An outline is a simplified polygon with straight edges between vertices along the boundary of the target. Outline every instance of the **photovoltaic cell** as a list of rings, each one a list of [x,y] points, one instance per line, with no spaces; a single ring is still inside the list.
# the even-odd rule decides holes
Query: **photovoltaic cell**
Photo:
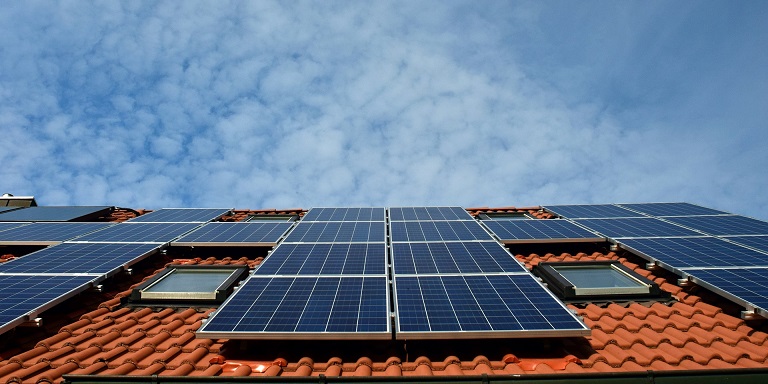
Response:
[[[231,246],[238,245],[274,245],[292,225],[292,223],[284,222],[216,222],[206,224],[174,241],[173,245],[227,245]]]
[[[397,312],[397,326],[396,337],[400,339],[537,337],[555,334],[559,336],[580,336],[589,334],[589,329],[582,323],[531,276],[527,274],[517,275],[395,276],[395,296]]]
[[[381,222],[385,221],[385,208],[312,208],[302,219],[302,221],[381,221]]]
[[[550,242],[583,241],[601,241],[605,239],[566,220],[552,219],[550,220],[487,220],[482,222],[503,242],[508,243],[527,243]]]
[[[0,221],[70,221],[88,217],[96,216],[108,213],[112,207],[106,206],[38,206],[19,209],[6,212],[0,212]]]
[[[0,213],[17,209],[19,209],[22,207],[12,206],[0,206]]]
[[[463,208],[459,207],[396,207],[388,209],[390,210],[390,221],[432,221],[455,220],[474,220]]]
[[[0,275],[0,334],[12,329],[17,323],[28,320],[28,316],[34,317],[40,312],[70,297],[87,288],[90,282],[94,280],[93,276],[34,276]]]
[[[9,229],[16,228],[28,225],[32,224],[31,223],[17,222],[0,222],[0,232],[4,231]]]
[[[654,237],[702,236],[703,234],[654,218],[617,218],[615,219],[576,219],[575,222],[580,224],[602,234],[607,237],[613,238]]]
[[[622,207],[624,207],[650,215],[659,217],[670,216],[682,216],[709,215],[726,214],[728,213],[687,203],[640,203],[636,204],[618,204]]]
[[[219,208],[164,208],[129,220],[129,222],[142,222],[169,223],[173,222],[186,223],[199,223],[208,222],[217,218],[229,212],[229,209]]]
[[[571,219],[582,218],[607,218],[630,217],[645,217],[643,215],[618,206],[610,204],[597,204],[593,205],[555,205],[543,206],[547,211],[552,212],[560,216]]]
[[[386,244],[297,244],[281,243],[264,261],[255,272],[256,275],[321,275],[378,274],[382,275],[386,274]]]
[[[73,273],[106,275],[115,271],[125,265],[130,265],[142,259],[158,249],[158,245],[150,244],[116,244],[94,243],[63,243],[58,245],[46,248],[13,260],[0,264],[0,273],[12,274],[17,273],[33,273],[37,274],[50,273],[58,273],[62,274]]]
[[[731,237],[723,237],[726,239],[737,243],[742,244],[758,249],[762,251],[768,252],[768,236],[733,236]]]
[[[21,226],[3,231],[0,231],[0,244],[54,244],[75,238],[82,235],[104,229],[115,224],[109,223],[63,222],[61,223],[32,223],[28,225]]]
[[[526,269],[522,266],[501,246],[495,242],[451,242],[447,243],[392,243],[392,255],[395,275],[414,274],[459,273],[487,273],[514,272],[527,273]]]
[[[260,339],[280,339],[299,338],[322,339],[389,339],[391,335],[388,306],[387,278],[383,276],[373,277],[251,277],[219,309],[197,332],[206,337],[231,337]]]
[[[119,242],[148,243],[150,242],[161,243],[169,242],[182,235],[200,226],[200,223],[120,223],[100,231],[83,236],[78,238],[77,241],[92,242],[104,242],[115,243]]]
[[[386,237],[386,230],[384,222],[306,222],[302,221],[296,227],[285,239],[284,242],[384,242]]]
[[[411,242],[434,241],[440,242],[445,241],[491,240],[493,239],[479,224],[474,221],[407,221],[403,222],[391,222],[391,230],[392,242]]]
[[[745,269],[736,268],[732,269],[683,270],[688,274],[692,276],[697,284],[706,286],[715,291],[719,291],[748,307],[756,307],[760,309],[763,316],[768,315],[768,268],[749,268]]]
[[[719,236],[730,235],[768,235],[768,222],[758,220],[742,216],[734,215],[726,216],[704,216],[682,217],[670,217],[665,219],[675,223],[701,231],[711,235]]]
[[[758,252],[717,238],[707,237],[700,238],[663,238],[641,239],[625,239],[620,241],[622,247],[631,249],[654,260],[657,260],[675,269],[707,267],[761,266],[768,266],[768,254]]]

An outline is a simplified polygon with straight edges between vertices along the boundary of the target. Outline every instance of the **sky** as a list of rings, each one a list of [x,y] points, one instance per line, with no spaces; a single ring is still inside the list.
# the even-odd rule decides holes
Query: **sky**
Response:
[[[534,1],[453,1],[303,2],[238,1],[8,2],[0,13],[0,193],[35,196],[39,205],[107,205],[153,209],[165,207],[286,208],[333,206],[457,205],[465,207],[684,201],[768,220],[768,1],[706,1]]]

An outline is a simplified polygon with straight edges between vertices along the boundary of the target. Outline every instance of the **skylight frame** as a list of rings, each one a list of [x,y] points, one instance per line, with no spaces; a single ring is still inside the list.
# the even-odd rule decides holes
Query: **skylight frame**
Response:
[[[248,276],[249,270],[248,266],[214,265],[172,265],[141,284],[133,289],[131,293],[130,300],[134,302],[143,302],[196,301],[222,303],[233,291],[236,284],[244,279]],[[184,292],[176,291],[152,291],[158,285],[184,273],[214,273],[216,272],[230,272],[227,277],[221,281],[215,290],[209,291],[196,291],[192,290]]]
[[[541,263],[534,267],[533,272],[544,280],[553,292],[564,300],[575,301],[588,299],[615,300],[644,297],[648,298],[661,296],[662,292],[656,283],[633,271],[616,260],[610,261],[586,261]],[[634,283],[630,286],[618,287],[613,286],[599,287],[579,287],[558,271],[558,268],[581,268],[599,273],[603,271],[610,271],[610,273],[617,273],[628,281]]]

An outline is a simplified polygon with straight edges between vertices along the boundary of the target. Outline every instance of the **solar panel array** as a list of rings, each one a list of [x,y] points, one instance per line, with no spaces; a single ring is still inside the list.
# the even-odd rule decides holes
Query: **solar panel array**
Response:
[[[164,208],[134,218],[128,221],[133,223],[137,222],[150,223],[170,223],[174,222],[183,223],[202,223],[214,220],[228,213],[231,209],[217,208]]]
[[[536,243],[559,242],[594,242],[603,241],[606,239],[566,220],[553,219],[555,220],[486,220],[482,223],[499,238],[504,243]]]
[[[106,206],[37,206],[0,212],[0,221],[71,221],[81,219],[87,217],[91,217],[109,213],[112,207]]]
[[[339,339],[391,339],[391,325],[389,319],[389,294],[387,274],[386,212],[385,208],[312,208],[305,216],[285,237],[258,268],[198,331],[207,337],[227,337],[265,339]]]
[[[768,318],[768,303],[766,289],[766,270],[768,266],[768,222],[687,203],[643,203],[639,204],[617,204],[544,206],[546,210],[606,236],[611,241],[630,251],[683,277],[687,278],[743,305],[750,311]]]
[[[80,236],[107,228],[115,224],[107,223],[77,222],[44,222],[40,223],[32,223],[24,225],[17,225],[6,230],[2,230],[2,226],[0,226],[0,245],[51,245],[76,238]]]
[[[213,223],[208,223],[174,241],[171,245],[184,246],[275,246],[285,233],[294,224],[286,222],[215,222]]]
[[[500,244],[475,220],[464,209],[457,207],[413,207],[409,208],[390,208],[391,247],[396,328],[395,337],[400,339],[466,338],[534,337],[549,336],[574,336],[588,334],[588,329],[548,291]]]

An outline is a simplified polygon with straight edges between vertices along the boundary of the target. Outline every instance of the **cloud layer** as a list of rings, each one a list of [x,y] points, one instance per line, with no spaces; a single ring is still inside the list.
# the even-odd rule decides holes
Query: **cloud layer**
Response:
[[[608,202],[687,201],[768,219],[766,132],[768,69],[768,7],[761,3],[572,3],[380,2],[187,2],[10,3],[0,17],[0,128],[5,136],[0,142],[2,192],[36,195],[40,204],[106,204],[135,207],[215,206],[249,208],[354,205],[513,205]]]

